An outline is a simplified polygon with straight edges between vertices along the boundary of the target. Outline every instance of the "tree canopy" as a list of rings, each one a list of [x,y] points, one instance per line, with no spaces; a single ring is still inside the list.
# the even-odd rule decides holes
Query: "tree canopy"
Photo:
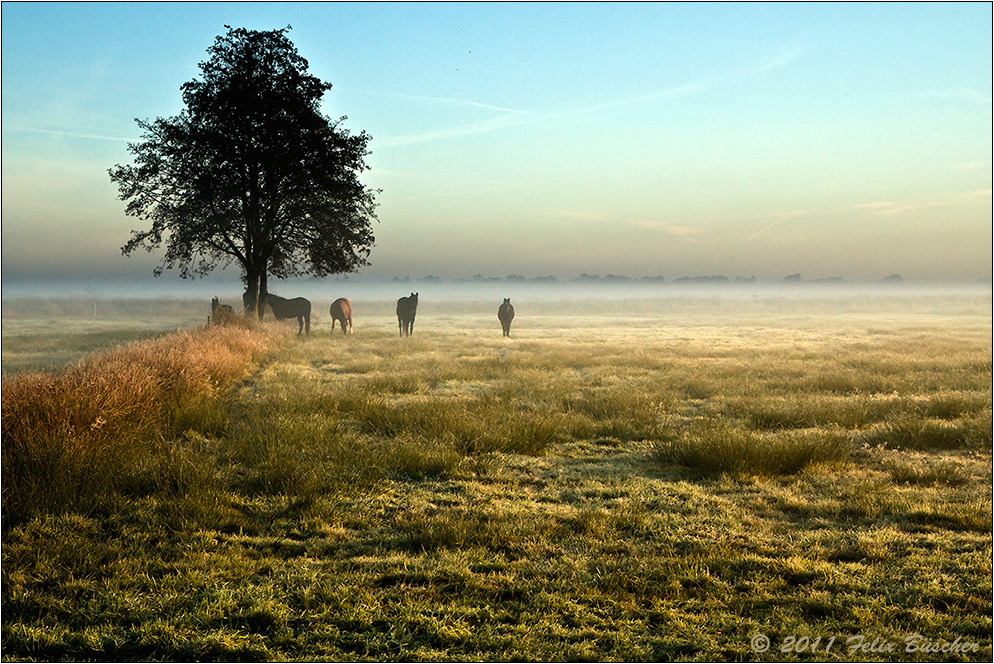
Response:
[[[135,120],[144,132],[141,142],[128,144],[135,163],[108,170],[129,215],[151,222],[151,229],[135,230],[121,251],[126,255],[141,247],[151,251],[165,244],[165,256],[155,271],[156,277],[166,268],[178,268],[182,277],[204,275],[219,265],[240,263],[251,306],[266,292],[268,275],[283,278],[308,274],[319,276],[353,271],[365,265],[374,239],[371,226],[375,215],[375,192],[360,182],[371,137],[364,132],[353,134],[342,126],[345,116],[333,121],[321,112],[320,99],[333,86],[308,73],[308,64],[288,38],[289,27],[268,32],[227,27],[227,34],[217,37],[206,61],[200,63],[201,76],[181,86],[185,109],[177,116],[149,121]]]

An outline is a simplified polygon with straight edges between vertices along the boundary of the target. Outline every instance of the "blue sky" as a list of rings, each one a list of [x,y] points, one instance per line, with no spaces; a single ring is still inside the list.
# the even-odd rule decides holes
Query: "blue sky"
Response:
[[[382,190],[368,277],[508,275],[571,277],[582,272],[667,276],[722,274],[778,279],[788,274],[873,280],[896,272],[914,280],[989,278],[992,252],[991,4],[972,4],[360,3],[3,3],[2,8],[2,278],[149,277],[156,256],[120,257],[120,247],[141,222],[127,216],[105,171],[128,160],[127,141],[140,137],[133,119],[175,115],[181,108],[180,85],[198,75],[197,64],[225,24],[256,29],[285,28],[316,75],[332,83],[324,111],[373,136],[366,184]]]

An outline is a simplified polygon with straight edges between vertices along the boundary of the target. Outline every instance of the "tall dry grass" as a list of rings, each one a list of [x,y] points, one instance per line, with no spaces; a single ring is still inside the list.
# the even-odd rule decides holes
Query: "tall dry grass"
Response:
[[[232,383],[246,375],[252,365],[289,333],[287,327],[275,325],[236,325],[182,331],[160,338],[136,342],[88,357],[58,374],[22,374],[4,381],[2,395],[2,506],[5,525],[16,523],[41,510],[85,509],[127,479],[153,449],[157,440],[193,428],[208,430],[223,423],[224,403]]]

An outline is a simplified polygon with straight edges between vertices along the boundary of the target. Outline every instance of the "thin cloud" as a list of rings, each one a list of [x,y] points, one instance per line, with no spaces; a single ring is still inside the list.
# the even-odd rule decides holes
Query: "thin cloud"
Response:
[[[669,222],[655,219],[636,219],[631,224],[637,228],[658,231],[674,237],[685,238],[690,238],[702,235],[703,231],[700,227],[689,225],[674,225]]]
[[[752,73],[761,73],[781,68],[798,58],[802,52],[799,38],[793,44],[783,51],[769,58],[757,66]]]
[[[391,92],[386,91],[352,90],[354,92],[366,94],[399,98],[420,101],[437,102],[441,103],[487,109],[504,113],[527,114],[531,114],[531,111],[506,107],[470,100],[448,97],[430,96]]]
[[[17,127],[18,128],[6,128],[5,131],[42,134],[61,137],[79,138],[97,140],[105,140],[119,142],[138,142],[137,138],[126,138],[71,131],[42,129]]]
[[[494,131],[536,122],[540,118],[515,114],[500,116],[483,121],[405,136],[390,138],[380,141],[375,141],[375,145],[380,148],[402,146],[417,144],[439,140],[477,135]]]
[[[831,215],[855,215],[863,217],[876,217],[885,218],[916,211],[960,205],[972,198],[990,196],[991,190],[987,189],[965,193],[955,193],[939,196],[936,200],[926,201],[919,200],[905,201],[874,201],[845,206],[800,210],[761,216],[756,219],[775,219],[748,237],[746,241],[752,241],[788,222]]]
[[[908,202],[881,201],[857,205],[853,209],[859,212],[867,212],[875,216],[890,216],[901,213],[920,209],[923,207],[930,207],[930,205],[924,205],[920,203]]]
[[[408,202],[444,198],[453,198],[461,196],[469,196],[492,193],[518,190],[526,188],[533,187],[542,183],[542,181],[524,181],[511,184],[483,185],[464,188],[456,188],[431,194],[422,194],[407,197],[391,199],[391,203]]]
[[[600,103],[581,108],[561,112],[550,116],[559,119],[565,117],[592,114],[614,109],[639,105],[667,99],[683,98],[698,93],[706,91],[712,87],[716,79],[709,77],[645,94],[628,97]]]
[[[576,208],[570,209],[560,209],[548,210],[543,213],[543,217],[554,219],[558,221],[561,220],[583,222],[599,222],[604,221],[605,217],[602,212],[595,210]]]
[[[670,226],[663,229],[670,235],[678,237],[695,237],[701,235],[702,232],[700,228],[693,226]]]
[[[652,93],[619,99],[579,108],[547,113],[539,113],[447,98],[419,97],[418,98],[460,103],[505,112],[505,114],[483,121],[410,135],[384,139],[376,142],[378,148],[412,145],[432,141],[477,135],[494,131],[550,120],[555,121],[570,117],[574,117],[671,98],[684,97],[704,90],[710,87],[710,78],[664,89]],[[396,95],[404,97],[414,97],[409,95]]]

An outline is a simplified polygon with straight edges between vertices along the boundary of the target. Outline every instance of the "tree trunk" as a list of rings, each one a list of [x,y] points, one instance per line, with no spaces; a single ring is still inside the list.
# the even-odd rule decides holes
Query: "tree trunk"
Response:
[[[256,314],[257,310],[259,282],[259,276],[256,271],[246,268],[246,290],[243,296],[243,304],[245,308],[246,315]],[[259,314],[261,319],[261,310]]]
[[[267,270],[265,266],[260,271],[259,279],[258,300],[260,304],[258,308],[258,316],[260,320],[262,320],[265,306],[265,297],[268,293],[267,278]]]

